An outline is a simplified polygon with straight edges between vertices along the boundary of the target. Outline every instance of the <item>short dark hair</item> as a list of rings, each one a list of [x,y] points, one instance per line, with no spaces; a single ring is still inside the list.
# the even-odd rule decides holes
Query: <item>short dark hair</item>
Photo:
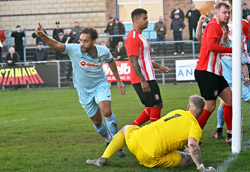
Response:
[[[98,34],[97,30],[91,27],[86,27],[88,28],[83,28],[85,29],[81,30],[80,35],[83,34],[90,34],[92,40],[96,40],[98,38]]]
[[[231,5],[227,2],[223,2],[225,1],[221,2],[218,2],[215,6],[215,10],[217,10],[221,8],[223,6],[228,9],[232,8],[231,7]]]
[[[141,8],[136,8],[138,9],[133,10],[131,14],[132,21],[134,21],[134,17],[135,17],[142,14],[147,14],[147,11],[145,9]]]

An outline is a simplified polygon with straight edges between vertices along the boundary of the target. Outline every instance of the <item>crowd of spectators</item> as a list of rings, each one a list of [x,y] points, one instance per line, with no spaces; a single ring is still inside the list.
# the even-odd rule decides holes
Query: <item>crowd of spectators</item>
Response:
[[[200,11],[196,8],[194,3],[192,3],[189,10],[185,13],[179,6],[179,4],[175,4],[174,8],[171,12],[170,16],[171,20],[170,30],[172,33],[174,41],[183,41],[183,30],[185,27],[184,20],[188,19],[189,37],[190,40],[196,40],[194,33],[196,29],[199,18],[201,15]],[[102,30],[109,35],[108,42],[104,41],[101,42],[100,45],[107,46],[112,54],[115,60],[128,60],[125,45],[124,46],[125,38],[125,28],[124,24],[120,21],[118,17],[109,17],[106,27]],[[79,40],[80,37],[79,32],[83,29],[78,21],[74,22],[74,28],[61,28],[60,21],[56,20],[55,23],[55,27],[53,31],[52,37],[56,40],[62,43],[80,43]],[[8,50],[14,51],[18,58],[14,60],[14,65],[16,61],[24,62],[24,45],[23,38],[26,36],[23,28],[19,25],[17,25],[15,30],[12,31],[10,36],[14,38],[14,47]],[[157,44],[156,51],[156,55],[160,55],[160,49],[162,45],[164,54],[167,55],[167,48],[166,43],[163,42],[166,41],[167,27],[164,18],[165,17],[159,16],[159,20],[154,24],[154,30],[156,34],[156,41],[161,41],[161,44]],[[31,36],[36,40],[36,45],[38,48],[34,50],[33,60],[38,61],[49,60],[49,54],[46,49],[44,42],[33,32]],[[2,57],[3,45],[4,40],[5,42],[6,36],[4,30],[2,30],[0,25],[0,63],[4,62]],[[242,18],[248,20],[250,23],[250,11],[246,3],[242,3]],[[180,54],[184,54],[184,43],[175,43],[174,55]],[[70,58],[61,52],[55,51],[55,60],[67,60]],[[70,66],[64,65],[62,68],[63,71],[67,71],[72,70]],[[207,17],[210,19],[212,19],[214,15],[214,9],[212,9]],[[250,49],[250,42],[248,39],[248,49]],[[10,51],[8,54],[8,58],[10,58]],[[6,55],[5,60],[6,62],[7,57]],[[46,30],[43,31],[47,34]],[[179,46],[180,50],[177,50]],[[66,72],[70,73],[71,76],[71,72]]]

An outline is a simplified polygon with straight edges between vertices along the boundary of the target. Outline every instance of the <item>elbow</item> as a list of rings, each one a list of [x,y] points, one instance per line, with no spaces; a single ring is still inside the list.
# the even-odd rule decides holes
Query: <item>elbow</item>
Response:
[[[207,48],[208,46],[208,51],[215,51],[215,46],[214,46],[210,44],[208,44]]]

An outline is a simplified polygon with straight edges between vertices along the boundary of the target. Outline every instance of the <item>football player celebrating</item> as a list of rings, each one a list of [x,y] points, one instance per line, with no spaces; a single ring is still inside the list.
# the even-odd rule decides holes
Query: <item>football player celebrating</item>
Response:
[[[225,111],[224,115],[227,128],[228,135],[227,140],[230,140],[232,136],[231,134],[232,130],[232,93],[230,88],[226,80],[222,75],[221,53],[232,53],[232,47],[222,47],[222,35],[223,37],[222,26],[228,24],[230,17],[231,11],[231,7],[229,3],[225,2],[218,2],[215,7],[215,17],[209,22],[204,31],[201,41],[201,47],[199,57],[195,71],[195,78],[198,84],[200,90],[201,96],[205,98],[206,102],[203,114],[199,117],[198,121],[202,129],[203,129],[208,119],[216,107],[216,100],[218,96],[222,99],[225,103],[224,107]]]
[[[125,93],[125,87],[119,77],[116,64],[112,57],[112,56],[107,47],[103,46],[95,45],[98,34],[96,30],[92,28],[87,28],[83,29],[80,33],[80,44],[64,44],[57,41],[47,36],[44,32],[42,25],[39,22],[39,25],[36,29],[36,35],[42,38],[45,43],[53,49],[60,51],[68,55],[72,63],[73,71],[73,82],[78,94],[79,100],[88,117],[92,120],[94,127],[99,134],[109,143],[118,130],[117,123],[115,116],[111,110],[111,93],[109,87],[109,83],[107,82],[107,78],[103,70],[102,63],[104,62],[108,63],[117,81],[117,85],[122,95]],[[109,133],[106,127],[102,120],[101,112],[102,113],[106,121],[107,126],[109,130]],[[125,155],[123,150],[120,150],[118,154],[120,157]]]

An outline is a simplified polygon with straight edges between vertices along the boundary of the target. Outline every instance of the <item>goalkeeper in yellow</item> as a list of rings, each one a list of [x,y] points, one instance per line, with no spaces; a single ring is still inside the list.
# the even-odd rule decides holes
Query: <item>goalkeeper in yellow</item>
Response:
[[[86,163],[90,165],[100,166],[104,166],[108,159],[124,146],[125,142],[129,150],[132,154],[134,154],[139,162],[146,167],[170,167],[185,166],[195,164],[198,170],[204,172],[214,171],[214,167],[205,168],[202,161],[199,145],[199,142],[202,135],[202,131],[198,122],[197,121],[198,117],[202,114],[205,103],[204,98],[195,95],[190,97],[187,111],[181,110],[176,110],[169,113],[157,121],[145,126],[141,127],[133,125],[126,125],[116,134],[103,154],[99,159],[91,160],[87,160]],[[188,144],[189,149],[184,146]]]

